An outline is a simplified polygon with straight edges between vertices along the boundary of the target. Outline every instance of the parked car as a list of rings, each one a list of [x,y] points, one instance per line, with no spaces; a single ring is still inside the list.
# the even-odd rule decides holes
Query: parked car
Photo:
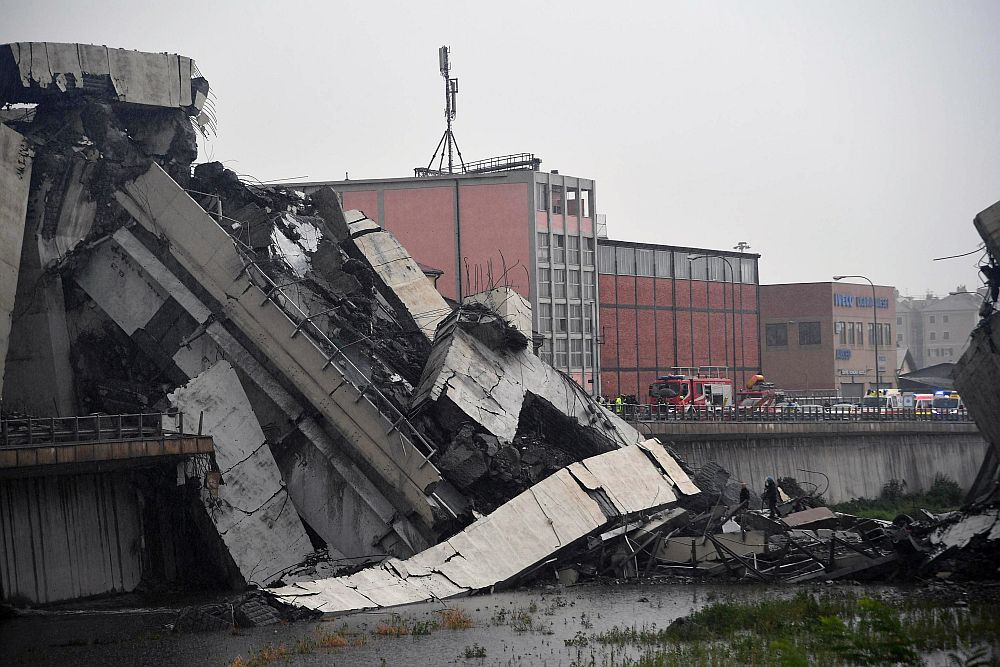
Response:
[[[858,405],[851,403],[837,403],[830,406],[828,414],[830,419],[849,419],[854,418],[859,414],[860,410]]]

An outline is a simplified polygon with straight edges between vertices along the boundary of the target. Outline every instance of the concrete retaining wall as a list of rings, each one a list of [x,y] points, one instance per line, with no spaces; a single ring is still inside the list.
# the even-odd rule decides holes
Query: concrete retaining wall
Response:
[[[821,476],[806,474],[803,470],[822,472],[829,476],[830,485],[824,496],[832,504],[857,498],[873,498],[879,495],[883,485],[891,479],[905,480],[907,493],[927,490],[937,474],[947,475],[966,490],[972,485],[986,452],[986,443],[973,423],[877,423],[855,422],[833,423],[709,423],[671,424],[658,427],[656,437],[671,445],[679,455],[694,466],[713,460],[727,468],[735,480],[743,480],[759,491],[766,476],[790,476],[802,481],[813,481],[822,487],[825,483]]]
[[[0,599],[22,596],[39,603],[50,602],[116,591],[133,591],[142,577],[142,528],[138,498],[124,472],[84,475],[38,477],[0,480]]]

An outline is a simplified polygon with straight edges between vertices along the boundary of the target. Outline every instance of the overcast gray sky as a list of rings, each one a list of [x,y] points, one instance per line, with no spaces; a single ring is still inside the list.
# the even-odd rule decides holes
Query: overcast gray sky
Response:
[[[195,58],[218,97],[219,136],[206,145],[206,156],[263,180],[303,176],[312,180],[412,175],[412,167],[426,164],[443,130],[443,85],[437,70],[437,47],[448,43],[461,88],[455,132],[466,160],[517,152],[534,152],[548,169],[597,180],[596,208],[607,215],[611,237],[727,250],[744,239],[761,255],[761,282],[824,281],[836,273],[860,273],[912,295],[978,285],[975,256],[938,263],[931,258],[974,250],[979,242],[970,220],[1000,196],[1000,1],[974,2],[499,2],[161,2],[5,2],[0,41],[73,41],[144,50],[177,52]]]

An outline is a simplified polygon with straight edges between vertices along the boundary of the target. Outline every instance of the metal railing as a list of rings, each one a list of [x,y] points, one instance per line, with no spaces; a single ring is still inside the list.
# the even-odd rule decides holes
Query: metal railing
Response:
[[[7,418],[0,420],[0,447],[9,448],[76,444],[94,442],[121,441],[143,439],[165,439],[185,437],[183,414],[142,413],[140,414],[96,415],[65,417],[35,418]],[[177,423],[177,431],[162,428],[164,416]],[[201,432],[201,422],[199,418],[199,436]]]
[[[620,406],[608,405],[608,409],[624,419],[633,422],[680,421],[758,422],[781,421],[808,422],[827,421],[945,422],[973,422],[965,408],[944,410],[921,408],[880,408],[876,407],[803,405],[796,406],[755,408],[734,406],[677,406],[657,404],[624,404]]]
[[[260,290],[264,297],[261,307],[270,300],[294,327],[290,335],[294,337],[301,334],[323,355],[325,362],[320,370],[337,365],[344,382],[354,387],[359,393],[356,403],[363,399],[373,406],[389,424],[385,437],[395,431],[399,434],[401,441],[415,450],[424,458],[418,467],[422,468],[437,451],[437,447],[424,436],[395,404],[372,383],[362,385],[355,382],[345,370],[349,370],[357,377],[369,377],[361,371],[343,351],[353,343],[340,346],[333,342],[322,329],[313,322],[313,318],[331,312],[325,311],[310,315],[299,306],[295,299],[284,293],[283,289],[286,285],[276,283],[256,262],[251,249],[243,247],[242,243],[236,239],[231,239],[244,264],[242,272],[246,274],[252,286]]]

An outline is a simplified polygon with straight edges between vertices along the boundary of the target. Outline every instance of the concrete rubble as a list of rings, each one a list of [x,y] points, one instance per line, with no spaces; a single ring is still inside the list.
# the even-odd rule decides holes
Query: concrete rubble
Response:
[[[229,585],[267,584],[316,560],[314,550],[331,564],[413,558],[466,528],[476,517],[496,510],[583,459],[637,451],[644,438],[533,354],[530,306],[518,295],[502,288],[470,297],[454,311],[399,242],[358,211],[342,211],[337,193],[327,189],[310,194],[247,182],[218,163],[195,164],[198,134],[216,130],[208,83],[189,57],[86,45],[26,42],[0,46],[0,158],[0,376],[4,409],[37,416],[162,412],[214,438],[215,454],[180,466],[176,483],[196,505],[185,509],[208,572],[221,573]],[[185,572],[164,575],[183,586]],[[536,557],[551,546],[544,541],[533,547]]]
[[[268,591],[282,601],[328,614],[451,598],[510,583],[608,525],[670,507],[684,494],[699,493],[685,474],[657,440],[650,440],[579,461],[544,479],[457,534],[407,560],[391,559],[382,564],[346,577],[301,582]]]

